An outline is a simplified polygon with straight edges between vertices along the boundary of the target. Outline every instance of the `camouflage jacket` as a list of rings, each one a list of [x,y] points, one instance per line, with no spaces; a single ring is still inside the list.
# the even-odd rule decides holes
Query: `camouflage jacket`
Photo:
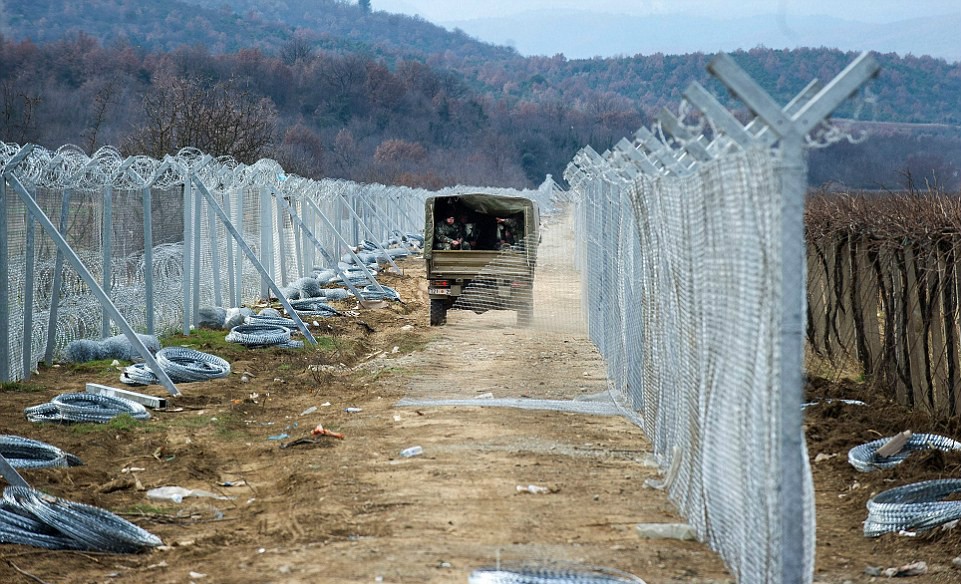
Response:
[[[463,227],[461,224],[456,222],[452,225],[447,224],[446,221],[438,222],[435,232],[435,240],[440,243],[449,244],[454,240],[460,239],[464,238]]]

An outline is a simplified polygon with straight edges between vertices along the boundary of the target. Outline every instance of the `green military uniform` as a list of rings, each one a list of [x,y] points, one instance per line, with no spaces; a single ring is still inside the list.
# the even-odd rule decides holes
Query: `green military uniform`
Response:
[[[469,245],[465,246],[464,236],[465,237],[463,225],[457,222],[450,224],[445,221],[438,222],[435,231],[435,249],[443,250],[460,249],[469,249]],[[460,244],[455,245],[453,241],[460,241]]]
[[[516,242],[518,234],[518,221],[513,218],[509,217],[498,221],[497,226],[497,234],[498,246],[501,248],[513,246]]]

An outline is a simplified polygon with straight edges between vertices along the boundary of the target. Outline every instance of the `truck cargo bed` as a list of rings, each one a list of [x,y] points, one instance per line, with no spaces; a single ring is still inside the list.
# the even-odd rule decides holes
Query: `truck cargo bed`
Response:
[[[474,278],[490,265],[499,276],[507,278],[529,276],[531,270],[526,261],[526,256],[522,253],[483,250],[473,251],[435,250],[428,264],[429,278],[446,278],[450,279],[465,278]]]

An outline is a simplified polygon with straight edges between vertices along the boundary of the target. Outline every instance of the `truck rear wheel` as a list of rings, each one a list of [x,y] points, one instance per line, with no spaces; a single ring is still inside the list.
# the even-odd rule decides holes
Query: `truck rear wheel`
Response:
[[[439,326],[446,323],[446,316],[447,310],[446,301],[443,299],[430,299],[430,326]]]

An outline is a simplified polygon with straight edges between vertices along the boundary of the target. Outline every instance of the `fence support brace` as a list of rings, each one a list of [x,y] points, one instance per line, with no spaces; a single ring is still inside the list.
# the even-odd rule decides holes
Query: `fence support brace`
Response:
[[[26,207],[35,220],[39,222],[48,235],[66,257],[100,302],[106,314],[118,325],[132,345],[144,359],[148,366],[171,395],[179,396],[180,392],[126,320],[94,277],[39,206],[31,194],[13,173],[13,168],[25,158],[35,146],[28,143],[2,170],[1,176],[14,187]],[[25,307],[25,310],[32,310],[32,307]]]

